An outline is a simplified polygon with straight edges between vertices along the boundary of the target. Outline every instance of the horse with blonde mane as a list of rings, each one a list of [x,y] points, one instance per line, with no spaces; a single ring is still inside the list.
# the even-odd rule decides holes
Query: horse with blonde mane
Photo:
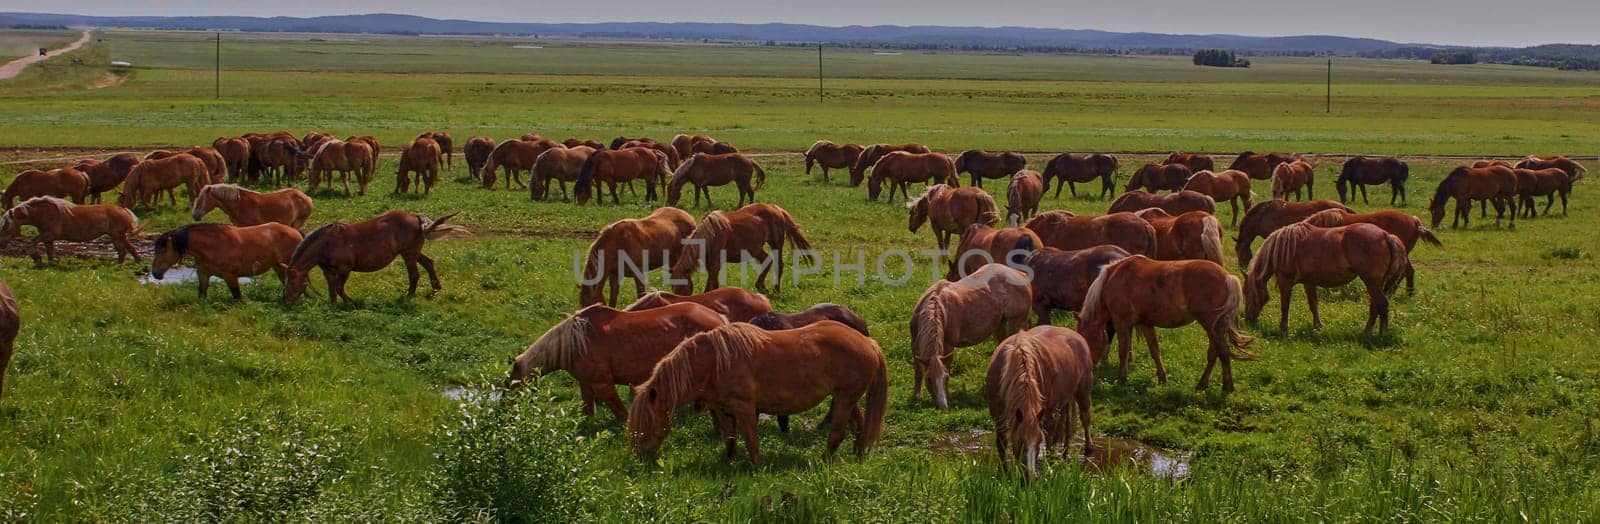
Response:
[[[1212,198],[1205,194],[1193,191],[1178,191],[1167,194],[1158,194],[1142,191],[1131,191],[1119,196],[1111,205],[1107,213],[1128,212],[1135,212],[1148,208],[1159,208],[1170,214],[1177,215],[1192,211],[1203,211],[1209,214],[1215,214],[1215,202]]]
[[[1156,233],[1155,249],[1150,256],[1157,260],[1208,260],[1222,265],[1222,238],[1220,221],[1208,213],[1193,211],[1174,216],[1158,208],[1148,208],[1135,214],[1145,220],[1153,227]]]
[[[1047,190],[1051,180],[1056,179],[1055,198],[1059,199],[1062,186],[1066,184],[1072,196],[1076,198],[1075,184],[1092,182],[1096,178],[1100,178],[1102,190],[1099,198],[1106,198],[1114,193],[1114,176],[1120,164],[1116,156],[1108,154],[1082,154],[1062,153],[1049,161],[1043,173],[1043,184]]]
[[[360,141],[350,142],[334,139],[327,139],[309,153],[302,152],[299,157],[304,160],[309,182],[308,191],[314,192],[324,178],[336,171],[340,174],[345,194],[350,195],[350,177],[353,172],[357,178],[358,188],[357,194],[364,195],[366,186],[371,182],[375,167],[373,150],[369,144]]]
[[[1030,170],[1022,170],[1011,176],[1010,182],[1007,189],[1007,215],[1010,226],[1016,227],[1023,219],[1030,218],[1036,214],[1045,189],[1045,181],[1038,172]]]
[[[850,187],[858,187],[865,179],[867,170],[873,166],[884,156],[892,152],[901,151],[912,153],[927,153],[931,152],[927,147],[920,144],[910,143],[898,145],[884,144],[880,143],[867,146],[857,158],[850,172]]]
[[[1069,251],[1088,248],[1100,245],[1115,245],[1135,254],[1149,255],[1155,251],[1157,243],[1156,230],[1149,222],[1132,213],[1113,213],[1105,215],[1079,217],[1068,211],[1056,210],[1037,215],[1024,226],[1038,235],[1043,245]]]
[[[670,207],[661,207],[641,219],[622,219],[604,227],[589,247],[579,283],[579,306],[586,306],[602,302],[602,292],[609,284],[610,294],[606,304],[616,307],[622,278],[631,277],[636,285],[636,296],[643,296],[650,272],[669,267],[671,255],[681,248],[680,242],[689,237],[695,226],[693,217],[682,210]]]
[[[929,187],[918,197],[907,204],[909,211],[908,231],[915,233],[927,222],[941,251],[949,249],[951,235],[963,234],[972,224],[996,225],[999,219],[996,203],[988,193],[976,187],[954,188],[944,184],[936,184]]]
[[[118,263],[130,254],[136,263],[141,259],[132,241],[139,233],[138,220],[131,211],[117,205],[76,205],[56,197],[34,197],[0,214],[0,247],[22,236],[21,226],[34,226],[39,233],[30,239],[32,245],[44,244],[44,250],[49,261],[54,262],[56,257],[54,247],[55,241],[86,242],[108,235],[118,255]],[[40,262],[40,255],[36,252],[30,255],[36,264]]]
[[[1328,209],[1309,216],[1302,221],[1320,227],[1336,227],[1362,223],[1372,224],[1399,238],[1408,255],[1414,250],[1420,240],[1436,248],[1444,248],[1443,244],[1431,230],[1425,226],[1420,218],[1397,210],[1381,210],[1369,213],[1355,213],[1340,209]],[[1405,278],[1408,295],[1414,293],[1414,268],[1408,263]]]
[[[941,153],[911,153],[900,151],[885,155],[874,164],[868,182],[869,199],[876,201],[885,182],[889,183],[890,193],[885,197],[887,202],[892,200],[897,188],[904,198],[909,198],[909,187],[911,183],[920,182],[935,184],[943,183],[953,187],[959,187],[959,180],[953,164],[948,156]]]
[[[1289,193],[1294,193],[1296,200],[1314,199],[1314,185],[1315,169],[1312,164],[1301,160],[1296,160],[1292,162],[1279,163],[1273,170],[1270,176],[1272,181],[1272,198],[1276,200],[1286,200]],[[1301,194],[1302,187],[1305,191],[1305,196]]]
[[[3,195],[4,206],[9,209],[18,201],[38,197],[49,197],[68,198],[78,204],[83,204],[90,191],[90,179],[87,174],[74,168],[63,168],[46,171],[38,170],[28,170],[18,174],[5,189]]]
[[[961,237],[961,241],[952,257],[945,279],[951,281],[957,281],[973,273],[983,266],[990,263],[1001,263],[1016,268],[1023,267],[1023,259],[1036,249],[1044,245],[1036,233],[1027,228],[1015,227],[999,229],[983,224],[972,224]]]
[[[986,265],[959,281],[938,280],[922,294],[911,313],[910,324],[915,374],[912,401],[918,400],[925,383],[938,409],[949,410],[948,395],[949,368],[957,348],[974,346],[992,337],[997,344],[1010,334],[1027,328],[1031,307],[1032,288],[1028,273],[997,263]]]
[[[721,287],[717,289],[694,295],[680,295],[668,292],[658,291],[647,293],[639,297],[636,301],[624,308],[629,311],[641,311],[682,302],[696,303],[711,309],[727,317],[730,322],[747,322],[755,317],[773,310],[770,301],[765,295],[748,291],[738,287]]]
[[[221,208],[234,226],[252,226],[272,222],[284,224],[297,229],[303,228],[315,208],[311,198],[296,188],[288,188],[266,193],[260,193],[232,184],[213,184],[203,187],[193,202],[192,219],[198,222],[213,209]]]
[[[1038,475],[1038,463],[1052,447],[1058,446],[1064,451],[1074,436],[1073,414],[1075,410],[1083,431],[1085,456],[1092,455],[1091,404],[1094,381],[1094,364],[1087,343],[1083,337],[1070,329],[1045,325],[1019,332],[1000,343],[990,360],[984,392],[995,429],[996,450],[1003,472],[1007,466],[1009,445],[1028,477]]]
[[[695,153],[696,147],[702,144],[714,144],[718,141],[709,135],[701,134],[690,135],[688,134],[678,134],[673,137],[670,143],[679,158],[687,159]]]
[[[348,303],[354,302],[343,290],[351,272],[376,272],[390,265],[397,257],[404,260],[409,280],[408,296],[415,296],[419,279],[418,264],[427,271],[433,291],[442,289],[431,258],[421,252],[426,241],[470,234],[464,227],[446,223],[461,212],[455,211],[434,220],[424,216],[396,210],[390,211],[368,220],[355,223],[336,222],[322,227],[305,236],[294,252],[288,265],[282,301],[290,305],[305,293],[312,267],[320,267],[327,282],[330,301],[336,305],[341,298]]]
[[[1389,297],[1410,268],[1407,251],[1399,238],[1374,225],[1361,223],[1344,226],[1324,228],[1303,222],[1282,228],[1269,235],[1258,254],[1252,261],[1246,274],[1246,319],[1255,323],[1268,300],[1267,280],[1273,280],[1277,285],[1280,302],[1280,330],[1288,332],[1289,298],[1295,284],[1304,284],[1314,329],[1321,329],[1317,287],[1340,287],[1359,277],[1367,289],[1369,312],[1363,333],[1369,335],[1375,322],[1379,323],[1379,335],[1387,332],[1389,321]]]
[[[1103,266],[1130,256],[1128,252],[1119,247],[1111,245],[1101,245],[1079,250],[1068,251],[1050,247],[1042,247],[1034,251],[1023,260],[1023,264],[1032,270],[1033,276],[1032,306],[1036,325],[1052,324],[1052,311],[1061,310],[1076,313],[1081,310],[1089,288]]]
[[[1301,221],[1318,212],[1333,209],[1345,212],[1353,212],[1350,208],[1338,202],[1325,200],[1290,202],[1274,198],[1251,207],[1240,222],[1236,232],[1235,247],[1238,263],[1241,268],[1248,267],[1252,256],[1252,244],[1256,238],[1264,238],[1277,229]]]
[[[805,173],[810,176],[813,165],[817,165],[821,167],[824,182],[829,181],[829,169],[850,169],[861,155],[865,148],[861,145],[852,143],[840,145],[826,140],[818,140],[805,152],[804,157],[806,165]]]
[[[1217,203],[1228,201],[1232,209],[1232,224],[1236,225],[1240,217],[1240,204],[1247,211],[1253,204],[1254,194],[1249,176],[1242,171],[1229,170],[1218,173],[1207,171],[1196,172],[1184,187],[1184,191],[1195,191],[1209,196]]]
[[[814,261],[816,257],[810,253],[811,245],[802,228],[785,209],[772,204],[754,203],[733,211],[715,211],[707,215],[694,230],[682,247],[670,273],[674,281],[673,292],[682,295],[692,294],[692,273],[703,269],[706,273],[705,292],[719,288],[722,265],[726,263],[738,263],[750,259],[761,259],[761,269],[754,286],[764,293],[767,276],[776,265],[773,293],[781,290],[784,265],[783,248],[786,242],[801,251],[802,260]]]
[[[755,193],[765,184],[766,172],[758,163],[739,153],[717,154],[696,153],[677,168],[667,185],[666,205],[675,206],[681,197],[681,187],[686,184],[692,184],[694,188],[695,205],[699,206],[701,193],[705,194],[707,206],[714,207],[711,198],[710,187],[735,184],[739,194],[738,206],[744,206],[747,197],[750,202],[755,202]]]

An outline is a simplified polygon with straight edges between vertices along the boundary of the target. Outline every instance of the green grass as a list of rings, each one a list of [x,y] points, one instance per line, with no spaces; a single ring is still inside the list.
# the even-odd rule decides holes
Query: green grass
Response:
[[[0,29],[0,63],[23,57],[35,55],[39,48],[54,49],[63,47],[76,40],[80,33],[68,30]]]

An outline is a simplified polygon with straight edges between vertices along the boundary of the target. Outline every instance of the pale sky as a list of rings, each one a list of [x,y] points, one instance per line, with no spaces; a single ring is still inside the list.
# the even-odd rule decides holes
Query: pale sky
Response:
[[[48,12],[93,15],[177,15],[308,16],[389,12],[431,17],[506,22],[545,22],[684,21],[756,23],[777,22],[825,25],[894,25],[1017,26],[1118,31],[1196,34],[1220,33],[1265,36],[1324,34],[1440,44],[1524,46],[1545,43],[1600,43],[1600,0],[1463,0],[1447,1],[1385,0],[1224,0],[1213,2],[1186,0],[1009,0],[998,2],[963,0],[602,0],[597,2],[493,0],[403,2],[391,0],[277,0],[273,1],[139,0],[0,0],[0,11]]]

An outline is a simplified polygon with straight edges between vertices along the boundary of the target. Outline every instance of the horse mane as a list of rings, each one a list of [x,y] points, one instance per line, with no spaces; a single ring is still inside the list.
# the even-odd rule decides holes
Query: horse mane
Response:
[[[915,324],[912,347],[913,357],[922,357],[923,348],[931,348],[935,353],[927,357],[931,359],[939,358],[937,351],[942,350],[945,324],[945,312],[940,295],[951,283],[941,280],[929,288],[919,299],[912,313],[912,320]]]
[[[818,149],[822,147],[834,145],[831,141],[825,140],[819,140],[809,147],[805,153],[805,156],[809,157],[815,155]]]
[[[345,142],[331,137],[318,144],[315,152],[313,152],[308,161],[308,165],[313,168],[317,165],[316,162],[327,149],[336,142],[342,144]]]
[[[298,244],[291,257],[289,265],[292,267],[301,261],[302,256],[309,251],[310,247],[323,240],[326,232],[336,229],[343,229],[346,223],[337,221],[320,227],[305,236],[302,241]]]
[[[732,225],[725,212],[719,211],[715,211],[706,215],[702,221],[700,227],[695,228],[690,237],[692,239],[698,239],[706,241],[709,249],[709,243],[723,235],[732,232]]]
[[[1450,192],[1463,176],[1467,176],[1469,168],[1465,166],[1459,166],[1451,172],[1441,181],[1436,190],[1429,205],[1430,209],[1443,207],[1450,195]]]
[[[926,187],[923,193],[916,198],[905,204],[908,209],[913,209],[929,198],[935,196],[935,193],[941,192],[950,186],[942,184],[933,184]]]
[[[651,291],[642,295],[632,303],[623,309],[631,311],[638,307],[654,304],[652,307],[659,307],[668,303],[664,296],[665,292],[657,290],[658,291]]]
[[[674,172],[672,177],[668,183],[668,188],[677,187],[681,188],[682,184],[688,180],[690,172],[697,159],[701,157],[701,153],[696,153],[690,157],[687,161],[683,162]]]
[[[159,250],[166,241],[170,240],[172,249],[181,257],[187,253],[191,229],[198,226],[207,226],[210,224],[189,224],[164,233],[159,236],[154,243],[155,249]]]
[[[1175,216],[1161,208],[1155,207],[1150,207],[1134,212],[1135,215],[1147,220],[1154,218],[1171,218]]]
[[[1286,226],[1267,236],[1260,249],[1252,259],[1246,273],[1247,278],[1252,285],[1264,285],[1265,281],[1277,272],[1280,268],[1292,266],[1297,260],[1299,243],[1316,227],[1309,220]]]
[[[569,369],[572,364],[586,356],[589,342],[588,331],[592,323],[584,316],[597,307],[605,307],[600,304],[595,304],[571,314],[550,328],[531,344],[517,357],[517,361],[523,370],[534,369]]]
[[[682,342],[655,366],[649,383],[667,396],[673,405],[689,395],[693,386],[692,365],[695,353],[702,351],[712,351],[716,376],[726,375],[736,363],[748,360],[760,346],[766,344],[771,336],[757,326],[742,322],[727,324],[692,336]]]
[[[43,205],[48,206],[64,216],[71,216],[74,204],[66,200],[52,196],[41,196],[30,198],[19,203],[17,207],[32,207],[36,205]]]
[[[1307,217],[1302,222],[1323,228],[1336,227],[1344,225],[1345,211],[1337,208],[1333,208],[1317,212]]]
[[[1011,338],[1012,344],[1007,352],[1008,356],[1001,370],[1000,383],[1000,397],[1005,418],[996,422],[1014,430],[1017,427],[1008,425],[1012,420],[1011,415],[1016,412],[1025,416],[1024,420],[1031,420],[1036,426],[1037,417],[1044,400],[1038,381],[1040,373],[1039,355],[1040,349],[1034,337],[1023,330]]]
[[[1111,270],[1122,264],[1135,259],[1143,259],[1145,255],[1132,255],[1103,265],[1099,269],[1096,277],[1088,288],[1079,317],[1079,333],[1085,333],[1085,329],[1096,329],[1086,325],[1087,321],[1103,312],[1102,298],[1105,282]]]

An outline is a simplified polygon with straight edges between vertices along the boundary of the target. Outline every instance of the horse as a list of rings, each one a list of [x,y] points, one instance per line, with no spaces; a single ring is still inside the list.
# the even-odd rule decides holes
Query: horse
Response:
[[[1010,224],[1014,227],[1023,219],[1030,218],[1036,214],[1045,189],[1045,181],[1038,172],[1029,170],[1022,170],[1011,176],[1010,182],[1007,189],[1007,215]]]
[[[954,166],[956,174],[969,173],[971,185],[982,188],[982,179],[996,179],[1008,177],[1026,168],[1027,160],[1023,155],[1012,152],[991,152],[979,149],[963,151],[955,160]]]
[[[946,280],[957,281],[989,263],[1001,263],[1014,267],[1023,267],[1023,258],[1043,244],[1039,237],[1030,229],[1019,227],[1010,227],[1003,229],[997,229],[986,224],[974,223],[964,233],[947,270]]]
[[[277,137],[279,138],[266,138],[258,148],[253,141],[251,148],[256,157],[256,163],[259,168],[256,172],[265,171],[270,182],[292,183],[297,180],[300,172],[298,159],[302,154],[303,150],[298,147],[298,141],[292,138]],[[250,182],[255,182],[257,177],[250,177]]]
[[[1175,152],[1170,154],[1163,160],[1162,164],[1182,164],[1189,168],[1192,172],[1209,171],[1214,170],[1214,162],[1211,156],[1203,153],[1193,153]]]
[[[739,153],[722,154],[696,153],[677,168],[667,185],[666,205],[675,207],[681,196],[681,189],[684,184],[694,185],[695,205],[699,206],[700,196],[704,192],[708,208],[713,206],[709,187],[735,184],[739,193],[738,206],[744,206],[747,196],[750,202],[755,202],[755,192],[765,184],[766,172],[758,163]],[[751,183],[753,174],[755,182]]]
[[[562,144],[569,148],[573,148],[581,146],[588,147],[594,150],[600,150],[607,149],[606,145],[600,141],[591,139],[570,138],[563,141]]]
[[[1294,192],[1296,200],[1314,199],[1314,185],[1315,169],[1313,165],[1302,160],[1277,164],[1270,176],[1272,181],[1272,198],[1278,200],[1286,200],[1288,193]],[[1301,191],[1303,187],[1306,194],[1302,198]]]
[[[424,137],[409,142],[403,149],[396,174],[397,180],[396,193],[407,193],[412,183],[423,186],[424,194],[431,194],[431,189],[437,182],[442,150],[442,145],[433,139]],[[415,182],[412,181],[411,173],[415,173]]]
[[[285,280],[284,268],[303,238],[298,229],[280,223],[271,222],[263,224],[243,227],[220,224],[191,224],[162,234],[155,241],[150,275],[158,281],[163,278],[167,270],[182,263],[185,256],[192,257],[197,274],[198,292],[201,299],[205,299],[212,275],[220,277],[228,287],[235,301],[243,298],[239,285],[239,277],[252,277],[270,271],[275,272],[280,282]]]
[[[660,182],[664,182],[667,175],[672,173],[668,156],[660,151],[642,147],[631,147],[626,149],[597,151],[591,154],[585,162],[573,187],[574,200],[579,204],[585,204],[596,191],[592,189],[603,181],[609,189],[614,204],[620,204],[617,192],[618,183],[644,178],[647,187],[646,202],[656,199],[655,187]]]
[[[0,399],[3,399],[5,376],[9,363],[13,356],[15,347],[15,340],[20,329],[20,315],[16,300],[11,289],[4,281],[0,281]]]
[[[1064,448],[1074,437],[1073,408],[1082,427],[1085,455],[1092,455],[1094,449],[1091,430],[1091,394],[1094,383],[1094,365],[1087,343],[1083,337],[1070,329],[1045,325],[1018,332],[1001,343],[991,357],[985,383],[984,393],[995,428],[996,449],[1003,472],[1009,458],[1006,450],[1009,445],[1024,468],[1025,475],[1030,477],[1038,474],[1037,464],[1054,445]]]
[[[609,409],[618,420],[627,420],[627,410],[614,387],[618,385],[633,386],[645,382],[658,362],[686,338],[728,324],[723,316],[698,304],[681,303],[644,311],[623,311],[601,304],[589,305],[568,316],[551,327],[513,359],[503,386],[508,389],[520,387],[530,375],[542,375],[558,370],[566,370],[577,381],[585,416],[594,416],[597,401]]]
[[[1130,191],[1118,197],[1108,209],[1108,213],[1129,212],[1135,212],[1148,208],[1159,208],[1170,214],[1177,215],[1192,211],[1203,211],[1209,214],[1215,214],[1215,201],[1208,195],[1193,191],[1179,191],[1163,195],[1142,191]]]
[[[309,131],[300,141],[300,148],[309,151],[314,151],[325,142],[334,140],[331,134],[314,131]]]
[[[487,163],[489,158],[497,146],[492,138],[480,136],[471,136],[463,148],[463,154],[468,166],[469,175],[474,181],[482,178],[482,169]]]
[[[509,190],[513,181],[520,187],[525,187],[520,178],[520,172],[531,170],[540,154],[555,147],[563,147],[556,143],[545,139],[533,140],[506,140],[493,148],[480,169],[480,176],[484,189],[493,189],[497,170],[505,170],[505,187]]]
[[[208,175],[209,183],[225,183],[228,178],[228,171],[227,160],[219,151],[212,147],[194,147],[184,153],[200,158],[206,166]]]
[[[1174,216],[1158,208],[1147,208],[1135,214],[1145,220],[1155,229],[1156,237],[1155,250],[1149,255],[1156,260],[1208,260],[1222,265],[1222,239],[1220,221],[1208,213],[1193,211]]]
[[[1513,163],[1503,160],[1476,160],[1471,165],[1472,168],[1484,168],[1498,166],[1515,169]]]
[[[1443,219],[1447,200],[1455,198],[1456,204],[1452,228],[1470,224],[1470,211],[1473,200],[1492,202],[1497,211],[1497,223],[1505,216],[1506,206],[1510,205],[1509,227],[1514,227],[1517,211],[1516,207],[1518,190],[1516,173],[1511,169],[1500,166],[1476,169],[1463,166],[1455,169],[1440,182],[1429,205],[1429,209],[1432,216],[1432,227],[1438,228]]]
[[[1100,245],[1115,245],[1133,254],[1150,255],[1155,252],[1157,241],[1155,228],[1144,219],[1132,213],[1121,212],[1104,215],[1079,217],[1068,211],[1057,210],[1039,214],[1023,226],[1033,231],[1042,241],[1042,245],[1070,251],[1088,248]]]
[[[1241,202],[1246,211],[1253,205],[1254,193],[1251,188],[1251,183],[1248,175],[1240,171],[1229,170],[1218,173],[1203,171],[1195,173],[1183,189],[1187,191],[1196,191],[1211,197],[1214,202],[1228,201],[1232,209],[1232,225],[1236,225],[1240,217],[1240,206]]]
[[[588,159],[598,149],[583,145],[549,149],[539,155],[531,169],[530,200],[542,200],[549,194],[550,182],[555,181],[563,191],[564,199],[571,199],[567,189],[567,183],[576,181],[581,174],[584,166]]]
[[[641,456],[654,457],[671,428],[672,412],[679,406],[693,403],[706,405],[713,418],[713,425],[726,444],[726,457],[731,458],[736,450],[735,433],[741,433],[752,464],[760,462],[757,422],[759,414],[787,415],[803,412],[832,397],[828,417],[831,423],[823,459],[831,458],[849,428],[854,434],[854,452],[859,458],[879,442],[888,405],[888,371],[882,350],[875,341],[838,322],[824,321],[794,330],[768,331],[746,323],[734,323],[695,335],[682,342],[657,364],[649,379],[635,389],[635,399],[627,422],[631,448]]]
[[[669,170],[676,170],[686,158],[679,155],[678,151],[670,144],[648,139],[641,139],[623,143],[622,147],[614,149],[626,149],[636,147],[640,147],[657,151],[666,156]]]
[[[1184,164],[1165,164],[1147,163],[1134,173],[1125,187],[1125,192],[1143,189],[1153,193],[1161,191],[1181,191],[1194,173]]]
[[[1443,244],[1431,230],[1425,227],[1421,219],[1397,210],[1381,210],[1369,213],[1356,213],[1341,209],[1330,209],[1315,213],[1307,217],[1303,221],[1319,227],[1336,227],[1361,223],[1372,224],[1399,238],[1406,250],[1408,257],[1420,240],[1436,248],[1444,248]],[[1414,267],[1407,265],[1405,278],[1408,295],[1414,293]],[[1247,263],[1241,261],[1241,265],[1247,267]]]
[[[1517,169],[1529,169],[1536,170],[1552,168],[1560,169],[1566,173],[1573,183],[1585,177],[1588,170],[1581,163],[1564,156],[1559,156],[1544,158],[1533,156],[1528,156],[1517,162],[1512,166]]]
[[[298,229],[302,229],[314,210],[313,199],[294,187],[266,193],[260,193],[232,184],[211,184],[201,189],[193,204],[192,219],[198,222],[213,209],[221,208],[233,225],[244,227],[276,222]]]
[[[310,269],[320,267],[328,284],[330,301],[336,305],[341,298],[347,303],[355,302],[345,292],[345,284],[351,272],[376,272],[388,266],[397,257],[404,259],[409,279],[408,296],[414,296],[419,279],[418,264],[427,271],[433,291],[442,289],[431,258],[421,252],[425,242],[468,233],[463,227],[445,223],[461,212],[455,211],[432,221],[424,216],[400,211],[389,211],[371,219],[355,223],[336,222],[319,228],[306,236],[295,250],[288,265],[282,300],[284,304],[291,304],[306,292]]]
[[[1072,196],[1076,198],[1075,183],[1089,183],[1098,177],[1101,181],[1102,191],[1099,198],[1104,198],[1114,193],[1114,176],[1120,164],[1116,156],[1107,154],[1079,154],[1063,153],[1049,160],[1043,173],[1043,184],[1048,189],[1051,179],[1056,180],[1055,198],[1059,199],[1059,193],[1064,182]]]
[[[810,175],[814,164],[821,167],[824,182],[829,181],[829,169],[850,169],[861,155],[865,148],[861,145],[852,143],[839,145],[827,140],[817,140],[804,154],[806,166],[805,174]]]
[[[250,143],[242,138],[235,138],[219,137],[213,141],[212,146],[223,158],[228,172],[228,181],[236,183],[243,181],[242,177],[249,162],[251,154]]]
[[[5,207],[9,209],[19,200],[25,200],[36,197],[46,196],[71,199],[75,204],[84,204],[86,196],[90,193],[90,178],[83,172],[74,168],[61,168],[47,171],[37,170],[28,170],[18,174],[5,189],[2,196]]]
[[[97,204],[102,202],[102,193],[110,191],[122,185],[131,169],[140,162],[140,158],[132,153],[120,153],[103,161],[95,159],[81,160],[72,167],[84,173],[89,178],[88,195],[85,203],[93,203]]]
[[[1336,188],[1340,195],[1340,202],[1347,202],[1347,189],[1360,191],[1363,203],[1368,203],[1365,186],[1387,183],[1391,186],[1391,206],[1395,205],[1397,198],[1402,208],[1406,202],[1405,182],[1409,177],[1409,165],[1395,157],[1373,158],[1358,155],[1350,158],[1343,164],[1340,175],[1336,181]],[[1353,191],[1348,197],[1354,199]]]
[[[686,159],[694,155],[696,146],[703,143],[708,144],[714,144],[718,141],[706,134],[689,135],[687,134],[679,134],[674,136],[670,143],[673,148],[677,153],[678,157]]]
[[[624,144],[631,142],[655,142],[654,140],[646,137],[632,138],[621,136],[612,139],[609,145],[609,149],[615,150],[624,148]]]
[[[845,306],[832,303],[819,303],[797,313],[786,313],[770,311],[757,315],[747,321],[751,324],[769,331],[794,329],[814,324],[826,320],[836,321],[849,327],[865,336],[870,336],[866,321]]]
[[[886,180],[891,188],[886,200],[891,201],[897,187],[904,198],[909,198],[909,185],[914,182],[943,183],[952,187],[959,187],[959,179],[949,157],[941,153],[912,153],[897,151],[883,156],[873,167],[871,175],[868,180],[869,199],[876,201],[881,193],[881,187]]]
[[[1274,231],[1287,225],[1299,222],[1318,212],[1333,209],[1353,213],[1353,210],[1341,203],[1329,200],[1291,202],[1275,199],[1266,201],[1251,207],[1245,214],[1238,225],[1235,239],[1236,243],[1235,250],[1240,268],[1248,267],[1252,256],[1252,244],[1256,238],[1264,238]]]
[[[141,161],[130,170],[118,203],[129,210],[136,205],[153,205],[161,191],[167,191],[171,204],[177,206],[175,196],[171,190],[181,186],[187,187],[188,199],[191,203],[198,195],[199,190],[210,180],[202,159],[189,155],[176,155],[166,158]]]
[[[696,295],[682,295],[658,291],[645,294],[624,309],[631,311],[645,310],[681,302],[691,302],[707,307],[726,317],[729,322],[747,322],[755,317],[772,311],[771,303],[765,295],[734,287],[720,287],[720,288]]]
[[[999,220],[996,203],[988,193],[976,187],[956,188],[943,184],[936,184],[929,187],[918,197],[907,204],[909,211],[908,231],[915,234],[924,223],[929,223],[941,251],[949,249],[951,235],[964,233],[972,224],[996,225]]]
[[[315,192],[324,176],[328,176],[334,171],[339,171],[346,195],[350,194],[349,180],[352,172],[356,175],[358,184],[358,195],[364,195],[366,186],[371,182],[374,170],[373,154],[371,146],[363,142],[350,142],[334,139],[328,139],[320,144],[312,153],[302,152],[299,157],[306,160],[305,166],[309,181],[308,192]]]
[[[884,156],[892,152],[901,151],[912,153],[928,153],[932,151],[920,144],[910,143],[898,145],[884,144],[880,143],[865,147],[850,170],[850,187],[858,187],[865,179],[867,170],[873,166]]]
[[[616,307],[622,278],[631,276],[635,282],[637,296],[643,296],[649,272],[670,266],[670,255],[680,248],[680,242],[689,237],[695,226],[694,218],[683,210],[671,207],[661,207],[641,219],[625,219],[614,222],[601,229],[596,239],[589,247],[579,283],[579,306],[586,306],[602,302],[602,290],[610,285],[610,299],[603,302]],[[630,268],[633,273],[624,275]]]
[[[45,196],[31,198],[0,214],[0,246],[22,236],[21,226],[34,226],[39,233],[30,239],[33,245],[43,243],[46,255],[51,263],[55,261],[54,241],[87,242],[109,235],[121,263],[130,254],[136,263],[141,259],[131,240],[139,233],[137,217],[125,208],[114,205],[76,205],[58,198]],[[39,253],[31,253],[36,264],[40,262]]]
[[[691,155],[698,154],[721,155],[739,153],[738,149],[730,143],[721,141],[709,142],[702,141],[694,143],[689,156],[679,155],[678,158],[683,161],[686,161]]]
[[[1032,252],[1023,260],[1023,264],[1031,269],[1034,276],[1033,281],[1032,307],[1037,326],[1051,324],[1053,310],[1063,310],[1075,313],[1081,310],[1087,291],[1103,266],[1130,256],[1126,250],[1113,245],[1100,245],[1084,249],[1068,251],[1050,247],[1042,247]]]
[[[1267,180],[1272,178],[1278,166],[1282,164],[1301,161],[1301,155],[1289,153],[1272,153],[1258,154],[1250,151],[1246,151],[1237,156],[1228,169],[1245,172],[1253,180]]]
[[[1026,329],[1032,307],[1032,288],[1027,274],[1020,270],[996,263],[986,265],[959,281],[938,280],[922,294],[911,313],[910,324],[915,374],[912,401],[918,401],[925,382],[938,410],[949,410],[947,386],[951,361],[957,348],[976,345],[992,337],[998,345],[1011,333]]]
[[[1084,335],[1097,363],[1106,360],[1112,332],[1119,340],[1119,381],[1125,381],[1131,354],[1131,334],[1136,328],[1146,341],[1160,383],[1165,384],[1167,377],[1154,328],[1175,328],[1198,322],[1208,337],[1207,364],[1195,390],[1207,389],[1212,368],[1220,360],[1225,393],[1234,391],[1231,360],[1256,360],[1258,356],[1245,351],[1254,339],[1239,330],[1238,317],[1243,297],[1240,280],[1221,265],[1205,260],[1157,261],[1136,254],[1105,266],[1090,286],[1079,317],[1078,332]]]
[[[1410,267],[1407,251],[1399,238],[1374,225],[1362,223],[1325,228],[1306,223],[1285,226],[1269,235],[1246,272],[1246,319],[1254,323],[1269,300],[1267,281],[1271,278],[1277,285],[1280,302],[1280,331],[1288,332],[1289,298],[1295,284],[1304,284],[1314,329],[1321,329],[1317,288],[1341,286],[1359,277],[1367,289],[1369,312],[1363,334],[1369,334],[1376,321],[1381,335],[1387,332],[1389,323],[1389,298]]]
[[[775,293],[781,289],[784,264],[783,247],[786,241],[800,251],[803,260],[815,260],[815,254],[809,254],[811,245],[803,230],[786,210],[773,204],[754,203],[733,211],[713,211],[700,222],[682,247],[679,256],[669,271],[673,279],[673,292],[682,295],[691,294],[693,272],[702,268],[706,273],[705,291],[709,292],[718,288],[722,265],[726,262],[738,262],[748,259],[762,259],[760,272],[756,280],[756,288],[764,293],[767,274],[776,266]],[[698,248],[698,257],[693,253]]]
[[[448,132],[438,131],[420,133],[416,139],[428,138],[433,140],[438,146],[444,156],[446,168],[453,168],[453,136]]]
[[[1563,207],[1563,216],[1567,216],[1567,201],[1572,185],[1572,179],[1565,170],[1557,168],[1535,169],[1515,169],[1520,204],[1526,218],[1534,218],[1537,214],[1534,196],[1547,196],[1547,203],[1543,213],[1547,217],[1557,195],[1559,193]]]

